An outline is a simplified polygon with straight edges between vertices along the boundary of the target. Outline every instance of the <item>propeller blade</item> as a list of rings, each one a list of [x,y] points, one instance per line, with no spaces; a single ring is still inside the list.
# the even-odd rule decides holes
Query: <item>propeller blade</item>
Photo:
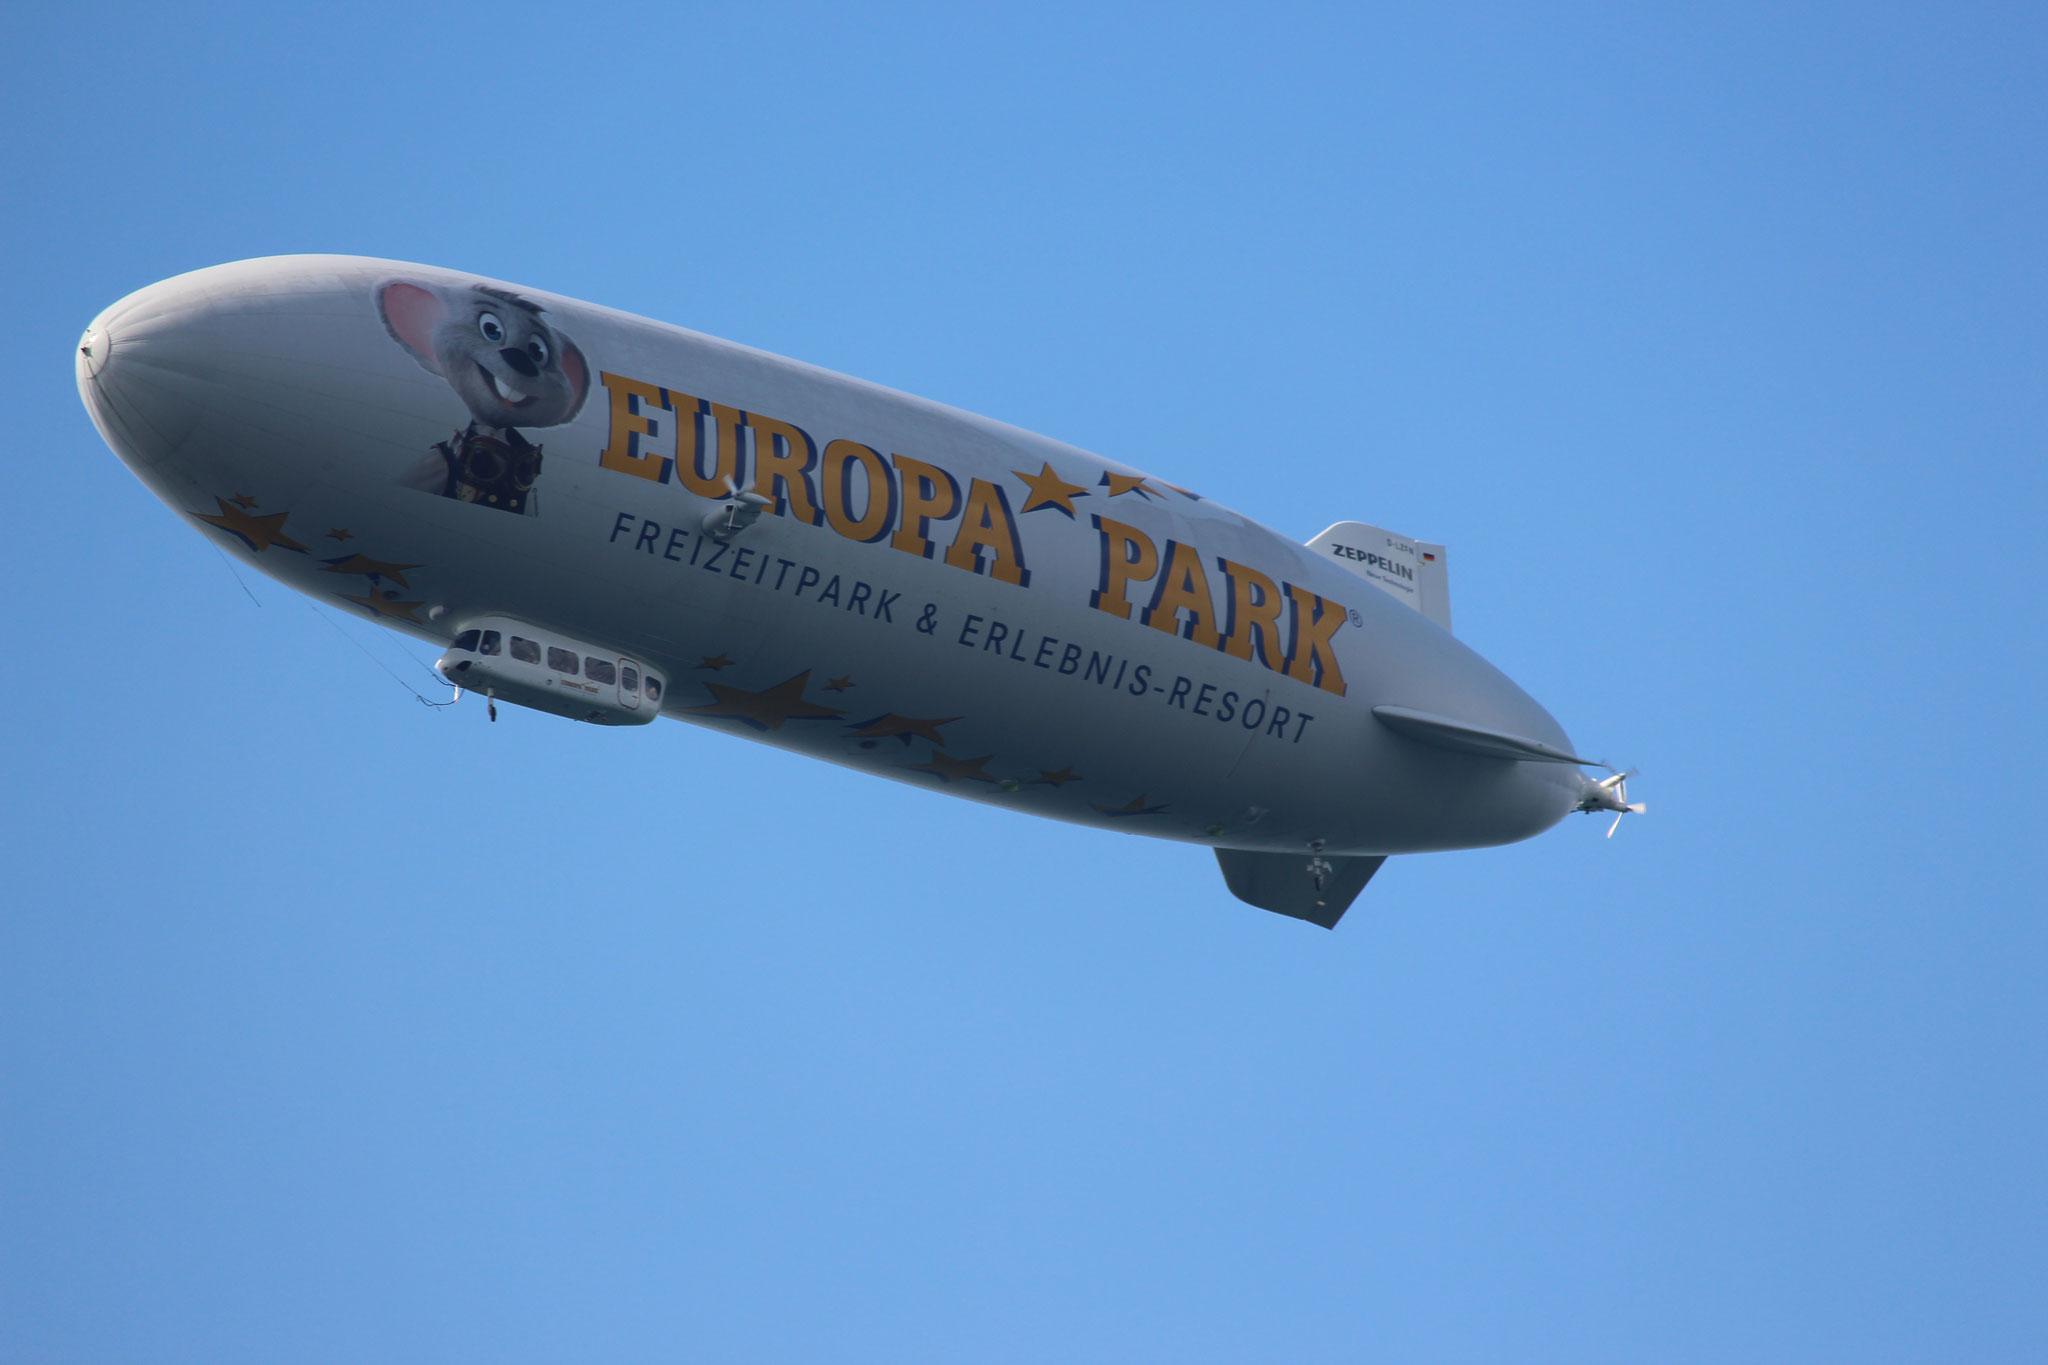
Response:
[[[1618,828],[1621,821],[1623,812],[1617,812],[1616,816],[1609,829],[1605,837],[1611,839]]]

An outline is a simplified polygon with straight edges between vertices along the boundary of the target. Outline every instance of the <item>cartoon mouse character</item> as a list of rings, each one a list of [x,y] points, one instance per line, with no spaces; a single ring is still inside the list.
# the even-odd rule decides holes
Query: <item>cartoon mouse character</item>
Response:
[[[424,368],[445,379],[472,415],[468,426],[434,447],[402,480],[405,486],[529,517],[537,512],[534,486],[541,470],[542,446],[528,442],[517,428],[556,426],[572,420],[583,406],[589,384],[589,367],[577,346],[542,319],[542,307],[509,291],[487,286],[448,288],[406,280],[390,280],[377,288],[377,306],[388,331]]]

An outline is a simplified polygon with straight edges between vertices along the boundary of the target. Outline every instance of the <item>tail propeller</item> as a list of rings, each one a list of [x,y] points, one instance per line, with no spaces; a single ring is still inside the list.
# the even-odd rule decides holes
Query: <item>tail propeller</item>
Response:
[[[1627,798],[1626,782],[1630,778],[1639,774],[1632,768],[1596,782],[1585,778],[1581,799],[1576,808],[1579,812],[1612,811],[1615,817],[1605,836],[1611,839],[1618,828],[1624,815],[1646,813],[1646,803],[1630,803]]]

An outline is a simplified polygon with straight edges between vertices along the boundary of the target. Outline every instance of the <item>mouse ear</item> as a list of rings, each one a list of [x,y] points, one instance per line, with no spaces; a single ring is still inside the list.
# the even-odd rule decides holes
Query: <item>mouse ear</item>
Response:
[[[573,341],[557,331],[555,335],[561,369],[570,382],[573,390],[573,401],[568,411],[558,422],[563,423],[573,420],[583,405],[589,386],[589,373],[586,359]]]
[[[442,372],[434,353],[432,333],[448,312],[440,294],[418,284],[400,280],[385,282],[377,291],[379,311],[390,334],[410,351],[423,367],[438,375]]]

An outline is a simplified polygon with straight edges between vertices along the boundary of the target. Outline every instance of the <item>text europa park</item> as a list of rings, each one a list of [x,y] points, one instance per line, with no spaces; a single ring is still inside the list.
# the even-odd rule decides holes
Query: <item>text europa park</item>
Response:
[[[861,442],[836,438],[822,447],[792,423],[611,373],[599,374],[609,396],[609,437],[598,462],[604,469],[681,487],[702,498],[723,499],[738,484],[746,445],[754,451],[752,492],[773,500],[773,514],[828,527],[849,541],[876,543],[1021,587],[1029,586],[1030,572],[1009,498],[1001,484],[970,477],[964,496],[958,479],[942,465],[892,452],[888,459]],[[1140,528],[1096,514],[1089,518],[1099,537],[1101,571],[1089,605],[1109,614],[1270,669],[1342,697],[1347,689],[1331,641],[1350,615],[1342,604],[1224,557],[1206,557],[1194,546],[1168,538],[1163,549]],[[689,419],[691,458],[642,453],[641,440],[659,434],[658,411]],[[953,538],[942,550],[931,538],[932,525],[958,519]],[[1150,599],[1135,607],[1129,589],[1151,583]],[[1211,581],[1210,564],[1223,582],[1220,596]]]

